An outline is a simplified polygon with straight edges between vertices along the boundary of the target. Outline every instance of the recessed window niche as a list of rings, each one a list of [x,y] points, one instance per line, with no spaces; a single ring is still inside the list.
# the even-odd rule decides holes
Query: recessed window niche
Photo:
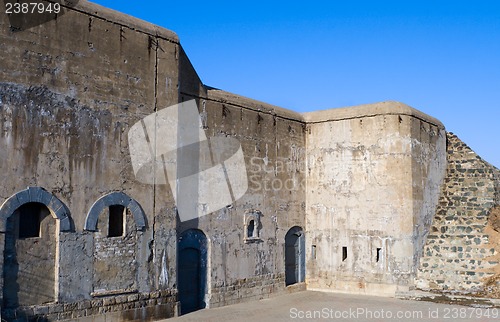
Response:
[[[245,243],[258,242],[263,240],[260,238],[261,222],[262,213],[257,210],[252,210],[245,213],[244,222],[244,239]]]

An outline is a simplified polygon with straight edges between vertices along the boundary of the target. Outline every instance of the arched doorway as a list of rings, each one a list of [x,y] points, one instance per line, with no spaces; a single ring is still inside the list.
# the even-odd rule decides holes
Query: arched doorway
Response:
[[[141,253],[138,249],[144,235],[140,231],[146,230],[146,216],[140,204],[134,199],[122,192],[112,192],[101,197],[93,204],[87,215],[85,223],[85,230],[94,232],[93,255],[93,274],[92,287],[93,293],[99,296],[103,296],[126,290],[134,290],[138,288],[141,260]]]
[[[57,301],[58,284],[57,286],[58,267],[56,263],[60,231],[71,231],[71,223],[67,207],[56,197],[40,187],[30,187],[9,197],[0,207],[0,232],[4,234],[4,245],[2,275],[3,283],[3,299],[2,308],[14,308],[21,306],[37,305]]]
[[[4,281],[3,294],[3,306],[7,308],[15,308],[19,306],[35,305],[55,301],[55,276],[56,232],[56,221],[51,217],[49,209],[42,203],[29,202],[19,207],[7,220],[7,230],[5,236],[4,263],[3,274]]]
[[[179,300],[181,304],[181,314],[186,314],[206,307],[205,298],[207,278],[207,240],[205,235],[202,231],[195,229],[189,229],[181,234],[178,240],[178,264],[177,275]]]
[[[286,286],[302,282],[304,282],[305,278],[305,238],[304,233],[301,227],[295,226],[290,229],[287,233],[285,237],[285,282]]]

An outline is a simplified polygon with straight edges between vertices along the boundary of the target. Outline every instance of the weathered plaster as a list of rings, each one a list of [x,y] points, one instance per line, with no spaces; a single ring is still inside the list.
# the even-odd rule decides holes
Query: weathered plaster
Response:
[[[21,32],[12,32],[6,15],[0,13],[0,148],[0,170],[2,174],[0,220],[0,266],[5,269],[5,259],[13,248],[7,222],[24,202],[39,202],[49,207],[51,228],[44,240],[47,271],[54,272],[53,287],[46,288],[54,300],[29,299],[25,306],[7,308],[3,306],[2,318],[41,316],[50,320],[82,320],[98,315],[114,321],[159,319],[179,313],[178,270],[180,239],[192,230],[200,231],[207,237],[201,252],[206,255],[206,274],[203,278],[203,306],[214,307],[263,298],[304,288],[385,295],[413,287],[416,271],[420,267],[417,285],[443,286],[436,274],[447,275],[448,260],[438,260],[439,273],[427,270],[435,255],[430,248],[437,229],[460,219],[457,213],[451,215],[442,201],[449,183],[463,178],[453,176],[455,151],[446,148],[446,131],[439,121],[402,103],[387,102],[301,114],[229,93],[204,85],[173,32],[84,1],[80,2],[57,19]],[[231,205],[202,217],[181,222],[169,184],[145,184],[135,179],[127,138],[130,128],[148,116],[169,106],[191,99],[196,99],[205,137],[231,137],[239,141],[245,158],[248,186],[246,194]],[[291,229],[305,233],[306,282],[285,286],[285,237]],[[127,208],[123,236],[108,237],[109,207],[118,204]],[[474,211],[500,203],[497,176],[488,179],[488,198],[478,195],[473,205]],[[161,132],[154,131],[147,136],[150,143],[161,144]],[[246,236],[250,218],[255,219],[257,236]],[[470,187],[481,190],[475,176],[466,179]],[[460,289],[466,279],[457,278],[451,286]],[[31,258],[20,258],[24,265],[33,263]],[[448,216],[454,217],[444,224],[438,222]],[[462,247],[465,257],[474,251]],[[486,243],[488,237],[478,237],[480,244]],[[296,255],[302,259],[304,249],[300,249]],[[485,171],[481,163],[474,171]],[[442,186],[447,165],[447,178]]]

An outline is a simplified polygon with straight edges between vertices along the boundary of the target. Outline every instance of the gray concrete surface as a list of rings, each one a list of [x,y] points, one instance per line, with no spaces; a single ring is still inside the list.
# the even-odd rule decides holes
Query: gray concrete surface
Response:
[[[192,321],[236,321],[240,322],[249,321],[343,321],[403,321],[407,322],[414,321],[422,322],[429,321],[500,321],[500,309],[494,308],[478,308],[456,305],[442,304],[420,301],[412,301],[389,298],[346,294],[305,291],[257,301],[198,311],[180,317],[163,320],[163,322]]]

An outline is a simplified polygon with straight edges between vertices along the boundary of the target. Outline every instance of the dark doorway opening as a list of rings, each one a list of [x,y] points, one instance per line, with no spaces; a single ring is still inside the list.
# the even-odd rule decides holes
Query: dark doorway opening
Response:
[[[20,306],[38,305],[55,301],[55,263],[57,226],[56,221],[51,215],[49,209],[43,204],[35,202],[29,202],[17,208],[7,220],[3,258],[3,299],[2,308],[16,308]]]
[[[305,278],[305,238],[304,233],[301,227],[295,226],[290,229],[287,233],[285,237],[285,282],[286,286],[302,282],[304,282]]]
[[[181,234],[178,240],[178,267],[177,271],[179,300],[181,304],[181,314],[186,314],[206,307],[205,298],[207,278],[207,242],[205,234],[201,231],[196,229],[189,229]]]

